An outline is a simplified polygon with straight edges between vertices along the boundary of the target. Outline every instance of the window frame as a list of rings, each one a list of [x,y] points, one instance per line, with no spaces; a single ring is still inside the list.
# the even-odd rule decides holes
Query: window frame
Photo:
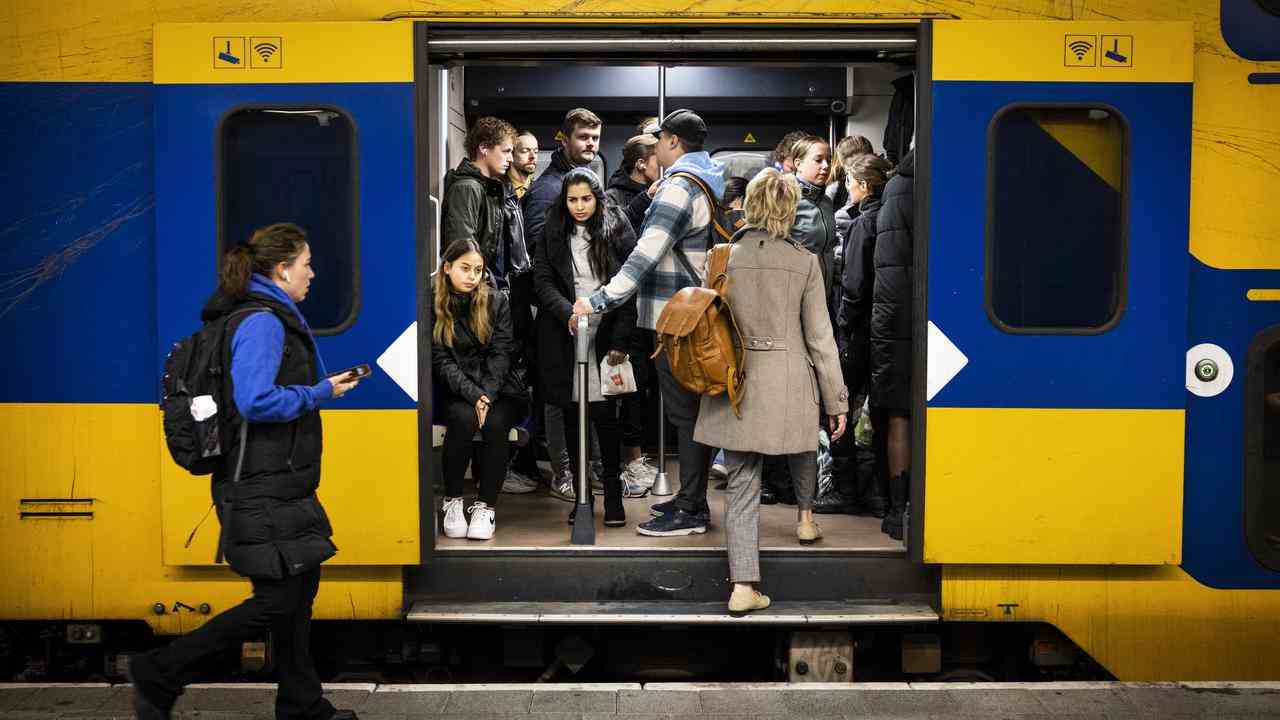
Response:
[[[350,311],[342,321],[332,327],[311,329],[314,336],[334,336],[345,332],[355,324],[362,308],[362,276],[360,259],[361,227],[359,187],[360,150],[358,128],[354,114],[345,108],[329,103],[243,103],[230,108],[219,119],[214,129],[214,168],[216,235],[215,250],[216,254],[215,271],[221,264],[221,259],[228,247],[224,217],[225,198],[223,193],[224,163],[224,132],[227,121],[238,114],[247,111],[281,110],[285,111],[314,110],[337,113],[348,122],[351,152],[348,187],[350,217],[352,298]]]
[[[1260,487],[1267,481],[1262,453],[1265,442],[1265,426],[1266,356],[1269,350],[1280,345],[1280,324],[1274,324],[1257,333],[1247,347],[1246,371],[1243,392],[1243,427],[1242,510],[1242,531],[1246,545],[1253,559],[1268,570],[1280,572],[1280,547],[1270,546],[1261,536],[1261,525],[1257,522],[1261,507],[1256,503],[1250,503],[1250,497],[1260,494]],[[1250,488],[1259,487],[1251,494]]]
[[[984,239],[984,307],[990,322],[1002,332],[1015,335],[1057,335],[1080,336],[1105,334],[1119,325],[1126,312],[1129,286],[1131,157],[1131,126],[1126,116],[1117,108],[1106,102],[1045,102],[1015,101],[998,109],[988,124],[986,140],[986,197]],[[1122,130],[1121,147],[1120,228],[1119,245],[1120,255],[1116,310],[1104,324],[1090,327],[1058,326],[1017,326],[1009,324],[999,317],[994,308],[994,248],[993,235],[996,212],[994,199],[995,189],[995,149],[996,133],[1000,123],[1006,114],[1021,110],[1047,110],[1085,109],[1106,111],[1118,119]]]

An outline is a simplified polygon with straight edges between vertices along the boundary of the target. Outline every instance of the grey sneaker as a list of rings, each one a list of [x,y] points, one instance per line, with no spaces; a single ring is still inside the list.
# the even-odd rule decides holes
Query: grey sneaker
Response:
[[[656,479],[657,473],[657,468],[649,464],[646,456],[642,455],[627,464],[622,471],[623,480],[629,479],[634,483],[648,488],[652,487]]]
[[[512,469],[508,469],[505,479],[501,488],[501,493],[512,494],[524,494],[533,492],[537,490],[538,484],[532,479]]]
[[[651,487],[640,483],[631,476],[624,472],[621,478],[623,493],[623,497],[631,499],[636,498],[643,498],[649,494]]]
[[[557,499],[568,502],[575,502],[574,479],[571,471],[565,469],[556,477],[552,479],[550,490],[550,494]]]

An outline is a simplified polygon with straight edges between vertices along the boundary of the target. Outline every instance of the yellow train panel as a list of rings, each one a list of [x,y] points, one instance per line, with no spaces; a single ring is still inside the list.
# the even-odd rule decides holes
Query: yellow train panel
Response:
[[[216,614],[249,595],[249,584],[224,567],[176,568],[163,565],[161,517],[156,511],[160,489],[156,459],[163,450],[155,405],[67,404],[0,404],[0,436],[6,439],[5,451],[0,457],[0,539],[0,565],[5,575],[0,587],[0,618],[7,620],[42,619],[71,620],[143,619],[164,632],[184,632],[207,619],[198,612],[173,609],[178,601],[195,609],[207,602]],[[315,617],[325,619],[399,619],[403,590],[401,566],[394,560],[383,567],[325,567]],[[337,512],[337,542],[348,556],[361,553],[369,539],[385,542],[387,525],[370,523],[367,533]],[[339,473],[353,466],[362,449],[329,434],[325,457]],[[395,442],[398,436],[411,435],[408,453],[417,452],[412,428],[403,431],[397,417],[369,422]],[[354,504],[354,488],[368,489],[374,481],[355,480],[329,500],[330,504]],[[413,544],[387,545],[417,558],[416,479],[411,509],[414,516]],[[330,418],[325,419],[338,432],[363,429],[364,419]],[[208,480],[184,476],[185,484],[203,494],[203,507],[208,508]],[[364,497],[363,506],[372,514],[379,501]],[[167,607],[164,616],[152,613],[156,602]],[[216,535],[214,521],[201,534]],[[412,411],[401,412],[412,426]]]
[[[1177,567],[1078,567],[947,566],[943,570],[942,600],[945,620],[963,621],[1018,622],[1042,621],[1055,625],[1118,678],[1127,681],[1170,680],[1262,680],[1280,676],[1280,592],[1218,590],[1201,585]]]
[[[1028,563],[1177,564],[1181,557],[1184,432],[1184,410],[1088,410],[929,408],[924,541],[924,561],[934,563]]]

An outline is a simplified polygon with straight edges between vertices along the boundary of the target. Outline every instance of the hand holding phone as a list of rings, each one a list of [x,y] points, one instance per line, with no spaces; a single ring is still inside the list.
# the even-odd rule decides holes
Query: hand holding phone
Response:
[[[365,364],[330,374],[326,377],[332,385],[334,399],[339,398],[356,387],[361,379],[370,375],[371,371],[369,365]]]
[[[326,377],[333,379],[341,378],[345,380],[359,380],[363,379],[371,374],[371,368],[367,363],[356,366],[328,374]],[[347,378],[348,374],[352,377]]]

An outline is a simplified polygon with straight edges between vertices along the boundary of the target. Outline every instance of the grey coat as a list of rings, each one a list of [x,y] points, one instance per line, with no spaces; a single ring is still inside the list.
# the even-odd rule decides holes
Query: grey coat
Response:
[[[848,397],[829,318],[821,268],[817,256],[787,240],[774,240],[761,230],[747,229],[738,235],[728,263],[728,298],[748,351],[740,419],[734,415],[727,394],[702,398],[694,437],[697,442],[722,449],[776,455],[817,451],[820,408],[829,416],[848,412]]]

